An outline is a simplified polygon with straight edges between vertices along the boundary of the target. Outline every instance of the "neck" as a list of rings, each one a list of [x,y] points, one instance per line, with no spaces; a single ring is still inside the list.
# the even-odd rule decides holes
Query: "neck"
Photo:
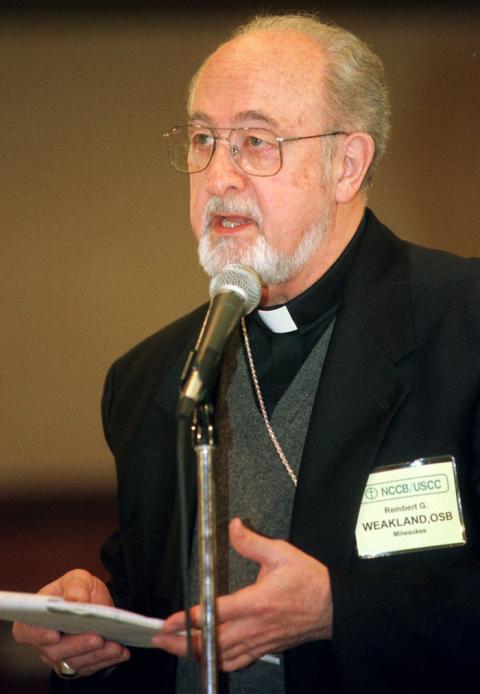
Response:
[[[360,224],[365,208],[365,195],[357,196],[350,203],[337,205],[331,227],[325,236],[318,250],[301,270],[291,279],[284,283],[263,287],[261,305],[265,307],[286,303],[302,293],[323,276],[341,255],[355,234]]]

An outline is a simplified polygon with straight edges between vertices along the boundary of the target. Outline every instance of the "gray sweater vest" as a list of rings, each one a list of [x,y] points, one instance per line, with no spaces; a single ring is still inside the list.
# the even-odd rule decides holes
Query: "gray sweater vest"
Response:
[[[226,351],[220,384],[215,420],[220,442],[214,460],[216,483],[218,582],[219,595],[233,592],[255,581],[258,570],[257,564],[238,555],[228,544],[228,521],[234,517],[241,517],[256,531],[269,537],[280,539],[288,539],[295,488],[273,445],[258,407],[240,334],[236,334],[230,341]],[[270,421],[273,429],[292,469],[298,475],[302,454],[315,396],[333,328],[332,321],[277,404]],[[228,694],[244,694],[257,692],[277,694],[284,692],[283,660],[279,666],[257,661],[249,667],[228,675]],[[193,605],[198,601],[198,578],[197,535],[195,532],[190,572]],[[176,694],[186,694],[185,665],[179,663]],[[197,691],[200,691],[197,673]]]

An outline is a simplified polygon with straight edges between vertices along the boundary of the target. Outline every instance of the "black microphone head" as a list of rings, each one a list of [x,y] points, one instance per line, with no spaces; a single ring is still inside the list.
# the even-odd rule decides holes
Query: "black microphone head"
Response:
[[[240,296],[244,301],[245,307],[245,314],[248,314],[258,306],[261,298],[261,280],[259,276],[253,269],[248,266],[240,264],[231,264],[226,266],[219,274],[212,278],[210,285],[210,298],[212,299],[221,292],[233,292]]]

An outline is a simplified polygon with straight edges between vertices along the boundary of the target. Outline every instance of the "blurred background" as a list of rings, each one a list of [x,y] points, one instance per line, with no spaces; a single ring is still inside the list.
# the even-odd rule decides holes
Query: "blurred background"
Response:
[[[0,8],[0,198],[1,202],[0,333],[1,393],[0,416],[0,590],[33,591],[72,567],[81,566],[104,575],[98,559],[98,546],[114,525],[115,471],[101,432],[99,404],[105,373],[110,363],[134,344],[207,298],[208,282],[199,267],[188,221],[188,180],[169,167],[162,133],[185,120],[184,104],[187,82],[201,60],[238,24],[260,9],[257,3],[243,1],[240,9],[227,9],[224,3],[139,2],[3,2]],[[269,11],[308,9],[361,35],[384,60],[393,104],[393,136],[368,202],[379,217],[405,239],[465,255],[480,255],[480,220],[478,194],[480,179],[480,12],[478,3],[403,3],[401,10],[367,2],[327,2],[322,3],[266,2],[260,8]],[[0,624],[0,687],[3,694],[46,692],[47,673],[27,649],[12,644],[8,625]]]

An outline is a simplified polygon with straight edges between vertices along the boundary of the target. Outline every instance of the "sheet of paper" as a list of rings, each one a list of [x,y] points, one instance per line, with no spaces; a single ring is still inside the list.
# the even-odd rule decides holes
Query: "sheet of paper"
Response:
[[[67,602],[58,597],[6,591],[0,591],[0,619],[8,621],[16,621],[45,628],[49,628],[69,634],[96,633],[109,640],[116,641],[124,645],[148,648],[152,637],[163,629],[164,620],[145,616],[118,608],[86,603]],[[276,665],[281,663],[277,655],[265,654],[260,660]]]
[[[0,591],[0,619],[23,622],[31,625],[54,629],[68,634],[97,633],[109,640],[117,641],[127,646],[150,647],[150,639],[163,628],[163,620],[149,617],[117,608],[85,603],[68,602],[58,597],[46,596],[35,594]]]

